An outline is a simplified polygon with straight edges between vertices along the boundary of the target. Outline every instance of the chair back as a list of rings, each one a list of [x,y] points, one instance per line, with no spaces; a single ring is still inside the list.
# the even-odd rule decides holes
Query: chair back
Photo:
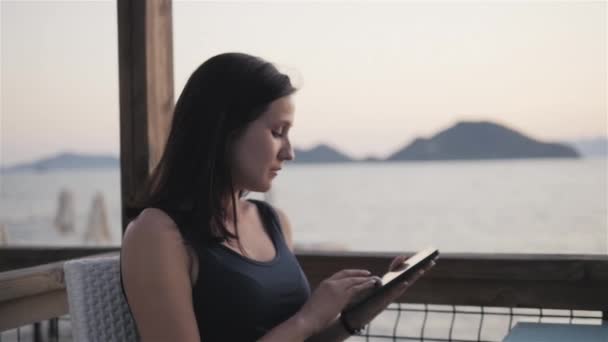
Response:
[[[137,330],[126,300],[121,289],[120,278],[119,256],[111,256],[109,257],[98,257],[72,260],[64,263],[64,270],[73,337],[75,341],[138,341]]]

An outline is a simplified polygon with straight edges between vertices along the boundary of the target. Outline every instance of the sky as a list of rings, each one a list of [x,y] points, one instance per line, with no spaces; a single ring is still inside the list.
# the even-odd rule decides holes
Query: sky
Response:
[[[487,120],[506,125],[542,141],[562,141],[608,135],[607,115],[607,2],[554,1],[418,2],[335,2],[214,2],[173,0],[173,16],[175,100],[192,71],[207,59],[218,53],[236,51],[250,53],[267,59],[289,74],[300,89],[296,97],[296,116],[291,138],[296,147],[308,148],[320,143],[327,143],[354,157],[386,157],[417,137],[429,137],[461,120]],[[119,119],[116,1],[2,1],[0,5],[0,164],[6,166],[66,151],[117,155],[119,150]]]

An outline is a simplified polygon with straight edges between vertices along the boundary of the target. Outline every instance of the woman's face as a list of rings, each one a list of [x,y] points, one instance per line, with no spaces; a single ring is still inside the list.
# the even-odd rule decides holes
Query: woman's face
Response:
[[[232,157],[233,173],[235,190],[245,190],[257,192],[267,192],[271,186],[272,179],[277,176],[285,160],[294,160],[294,153],[288,136],[290,128],[293,124],[295,107],[292,96],[285,96],[272,102],[266,112],[248,125],[243,133],[235,142]]]

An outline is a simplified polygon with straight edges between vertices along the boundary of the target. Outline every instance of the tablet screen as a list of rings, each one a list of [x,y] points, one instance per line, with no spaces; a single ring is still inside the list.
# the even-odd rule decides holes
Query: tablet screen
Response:
[[[409,273],[412,273],[423,266],[438,255],[438,250],[432,247],[423,250],[417,253],[411,257],[404,261],[402,268],[396,271],[389,272],[385,274],[382,278],[382,286],[386,286],[388,284],[392,281],[398,278],[404,278],[410,275]]]

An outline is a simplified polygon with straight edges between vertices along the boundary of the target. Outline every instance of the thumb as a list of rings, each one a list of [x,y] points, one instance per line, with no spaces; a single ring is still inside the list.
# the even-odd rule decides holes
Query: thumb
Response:
[[[404,268],[404,262],[408,259],[407,257],[403,255],[398,255],[400,256],[395,257],[391,263],[389,267],[389,272],[393,271],[397,271]]]

